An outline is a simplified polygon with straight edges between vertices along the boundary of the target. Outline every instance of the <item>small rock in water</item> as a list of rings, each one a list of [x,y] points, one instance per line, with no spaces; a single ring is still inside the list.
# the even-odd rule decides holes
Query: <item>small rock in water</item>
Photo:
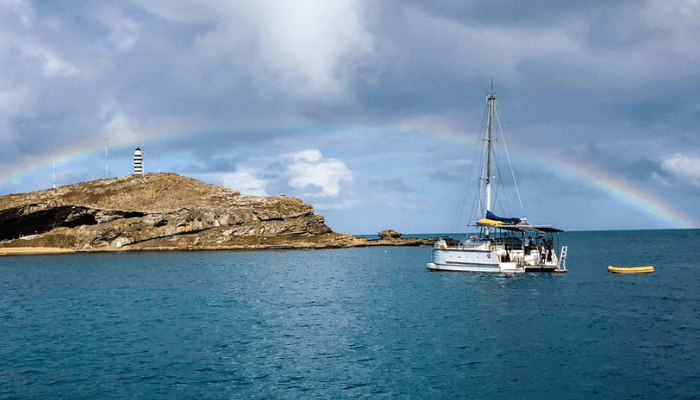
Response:
[[[401,237],[401,234],[392,229],[388,229],[382,231],[378,233],[378,236],[382,239],[397,239]]]

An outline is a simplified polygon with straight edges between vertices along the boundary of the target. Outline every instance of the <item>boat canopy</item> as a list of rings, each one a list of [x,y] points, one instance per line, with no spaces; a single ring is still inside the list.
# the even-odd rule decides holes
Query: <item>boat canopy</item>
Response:
[[[481,226],[492,227],[511,231],[524,232],[533,232],[554,233],[565,232],[563,230],[546,225],[531,225],[527,223],[525,219],[515,218],[504,218],[496,216],[491,212],[487,210],[487,217],[480,219],[476,222],[476,226]]]
[[[551,226],[522,224],[518,224],[516,225],[502,225],[498,226],[498,228],[506,230],[522,232],[535,232],[554,233],[559,233],[565,231]]]

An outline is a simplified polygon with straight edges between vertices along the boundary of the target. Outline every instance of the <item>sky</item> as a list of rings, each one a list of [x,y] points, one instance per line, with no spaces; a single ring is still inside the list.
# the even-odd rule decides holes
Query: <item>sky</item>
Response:
[[[696,0],[487,1],[409,0],[400,1],[146,0],[43,1],[0,0],[0,196],[133,173],[133,149],[143,148],[145,172],[172,172],[250,194],[295,196],[314,206],[335,232],[367,235],[391,228],[405,234],[464,232],[473,215],[484,112],[492,80],[512,170],[502,166],[501,173],[517,178],[516,199],[495,212],[526,218],[531,223],[553,225],[568,231],[595,230],[700,228],[700,19],[700,3]],[[502,184],[504,194],[516,188],[511,182]]]

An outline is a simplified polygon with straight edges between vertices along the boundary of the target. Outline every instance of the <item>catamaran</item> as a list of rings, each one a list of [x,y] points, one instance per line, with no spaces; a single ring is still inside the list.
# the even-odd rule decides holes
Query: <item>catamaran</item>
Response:
[[[559,245],[559,233],[564,231],[550,226],[529,224],[525,218],[499,217],[492,212],[492,156],[494,152],[494,142],[498,141],[493,136],[494,119],[497,118],[496,99],[492,84],[491,90],[487,95],[486,138],[486,165],[478,185],[485,185],[483,202],[479,208],[482,217],[475,222],[477,233],[464,241],[449,244],[443,239],[437,241],[432,250],[432,260],[427,265],[428,270],[436,271],[513,273],[530,272],[566,272],[566,259],[568,247]]]

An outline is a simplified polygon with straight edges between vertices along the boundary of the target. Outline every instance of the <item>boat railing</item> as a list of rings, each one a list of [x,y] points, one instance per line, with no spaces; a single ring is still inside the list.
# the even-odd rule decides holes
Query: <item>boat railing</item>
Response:
[[[487,242],[479,240],[479,241],[468,240],[463,242],[461,242],[459,247],[467,249],[472,248],[476,248],[481,246],[485,243],[487,243]]]
[[[568,246],[562,246],[561,251],[560,257],[558,261],[559,263],[559,268],[565,271],[566,271],[566,261],[568,250]]]
[[[494,239],[495,244],[499,245],[503,245],[509,250],[521,250],[523,247],[522,240],[514,237],[499,237]]]

